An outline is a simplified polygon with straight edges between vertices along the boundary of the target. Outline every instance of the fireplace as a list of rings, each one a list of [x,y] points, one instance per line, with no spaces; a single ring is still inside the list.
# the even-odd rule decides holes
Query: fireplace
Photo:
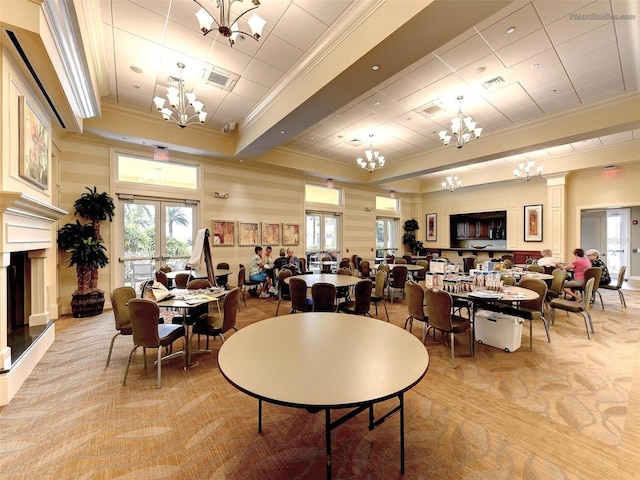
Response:
[[[57,316],[57,251],[54,241],[56,221],[68,213],[43,201],[19,192],[0,191],[0,213],[3,227],[0,231],[0,406],[8,403],[26,379],[55,339],[54,321]]]

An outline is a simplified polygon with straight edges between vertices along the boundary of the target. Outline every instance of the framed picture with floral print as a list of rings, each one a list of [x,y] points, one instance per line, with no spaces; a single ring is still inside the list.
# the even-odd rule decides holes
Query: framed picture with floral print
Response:
[[[530,205],[524,206],[524,241],[529,242],[539,242],[543,241],[542,226],[543,228],[543,213],[542,204]]]
[[[39,117],[26,100],[24,96],[20,96],[18,105],[19,123],[19,175],[38,187],[43,190],[47,190],[49,185],[48,178],[49,169],[50,139],[50,133],[48,128],[44,121]]]
[[[233,221],[213,220],[213,246],[235,246],[235,222]]]
[[[265,245],[269,245],[271,246],[280,244],[280,223],[269,223],[263,222],[261,231],[262,239],[262,243]]]
[[[239,246],[252,246],[259,245],[259,236],[258,223],[246,222],[239,222]]]
[[[282,236],[283,234],[282,243],[283,246],[299,246],[299,224],[283,223],[282,226]]]

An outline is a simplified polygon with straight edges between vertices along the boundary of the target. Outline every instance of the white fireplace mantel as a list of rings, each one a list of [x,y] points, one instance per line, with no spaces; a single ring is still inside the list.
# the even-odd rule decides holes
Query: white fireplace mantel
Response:
[[[0,191],[0,216],[2,220],[2,228],[0,232],[0,306],[0,364],[6,372],[0,375],[0,405],[6,405],[15,394],[55,339],[55,329],[52,324],[13,365],[11,362],[11,351],[7,342],[8,331],[7,292],[7,269],[10,263],[11,252],[29,252],[30,270],[30,325],[45,325],[50,318],[47,308],[47,281],[56,281],[47,277],[47,266],[54,261],[48,258],[48,253],[54,246],[54,223],[68,213],[64,210],[21,192]]]

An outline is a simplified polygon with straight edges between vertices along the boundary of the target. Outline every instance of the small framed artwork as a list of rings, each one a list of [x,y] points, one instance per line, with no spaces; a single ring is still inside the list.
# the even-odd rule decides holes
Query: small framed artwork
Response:
[[[543,225],[543,208],[541,204],[537,205],[528,205],[524,206],[524,241],[529,242],[539,242],[543,241],[543,233],[542,229]]]
[[[280,223],[267,223],[263,222],[261,231],[262,239],[262,243],[272,246],[280,244]]]
[[[38,187],[43,190],[48,189],[49,158],[50,146],[50,133],[46,124],[34,111],[23,96],[20,96],[18,105],[19,119],[19,175]]]
[[[259,238],[258,223],[251,223],[239,222],[239,242],[238,242],[240,246],[254,246],[259,244]]]
[[[426,215],[426,241],[437,241],[437,213],[430,213]]]
[[[282,223],[282,235],[283,233],[282,244],[284,246],[299,246],[299,224],[292,224]]]
[[[231,221],[213,220],[213,246],[235,246],[235,222]]]

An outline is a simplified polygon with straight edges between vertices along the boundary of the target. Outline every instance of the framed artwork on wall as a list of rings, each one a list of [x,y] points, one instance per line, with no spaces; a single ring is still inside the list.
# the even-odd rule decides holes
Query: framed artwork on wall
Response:
[[[213,246],[235,246],[235,222],[233,221],[213,220],[213,236],[212,234],[213,242]]]
[[[48,127],[29,105],[24,96],[20,96],[18,105],[19,117],[19,175],[38,187],[43,190],[48,189],[49,158],[50,146],[50,133]]]
[[[291,224],[283,223],[282,226],[283,235],[282,244],[284,246],[299,246],[299,224]]]
[[[524,241],[529,242],[543,242],[543,208],[541,204],[537,205],[528,205],[524,206]]]
[[[437,213],[430,213],[426,215],[426,241],[437,241]]]
[[[252,246],[259,245],[259,240],[258,223],[239,222],[239,242],[238,242],[240,246]]]
[[[263,222],[261,231],[262,239],[263,244],[272,246],[280,244],[280,223],[269,223]]]

